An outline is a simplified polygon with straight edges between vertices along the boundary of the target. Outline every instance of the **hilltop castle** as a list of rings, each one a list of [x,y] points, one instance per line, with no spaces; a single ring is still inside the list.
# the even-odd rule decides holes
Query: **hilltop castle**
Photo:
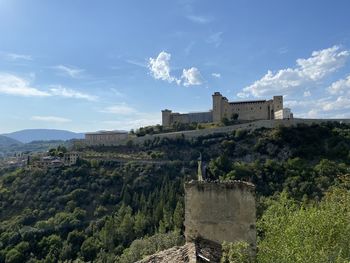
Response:
[[[233,102],[229,102],[227,98],[222,96],[220,92],[216,92],[212,95],[213,101],[213,105],[212,110],[205,112],[188,113],[182,114],[178,113],[174,113],[170,110],[166,109],[162,111],[162,126],[170,126],[174,123],[190,123],[195,122],[200,123],[209,122],[213,122],[217,123],[221,122],[224,117],[231,119],[234,115],[237,120],[260,120],[283,119],[288,119],[293,117],[293,116],[289,108],[283,108],[283,96],[274,96],[273,99],[267,100],[241,101]]]

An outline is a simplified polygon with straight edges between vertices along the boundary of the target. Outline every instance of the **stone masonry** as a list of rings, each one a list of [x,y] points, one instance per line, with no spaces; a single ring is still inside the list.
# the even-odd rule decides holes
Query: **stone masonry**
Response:
[[[255,192],[255,188],[252,184],[240,181],[222,182],[206,182],[192,181],[185,184],[185,236],[187,242],[192,242],[198,239],[205,239],[221,245],[224,241],[230,242],[245,241],[255,250],[256,244],[256,215]]]

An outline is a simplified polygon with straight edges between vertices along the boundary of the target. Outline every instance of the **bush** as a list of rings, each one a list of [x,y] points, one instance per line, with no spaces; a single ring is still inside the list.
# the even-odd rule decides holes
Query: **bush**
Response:
[[[251,263],[255,262],[252,249],[250,247],[248,243],[241,241],[239,242],[231,243],[225,242],[223,243],[222,248],[222,254],[221,263]]]
[[[275,262],[292,263],[297,262],[304,263],[345,262],[349,262],[350,256],[350,249],[348,239],[350,235],[350,219],[349,215],[350,207],[350,192],[343,189],[336,189],[331,192],[319,203],[307,205],[299,203],[289,198],[285,193],[281,194],[277,201],[273,201],[271,206],[267,210],[258,223],[258,228],[262,234],[262,239],[259,243],[258,248],[258,263],[265,263]]]

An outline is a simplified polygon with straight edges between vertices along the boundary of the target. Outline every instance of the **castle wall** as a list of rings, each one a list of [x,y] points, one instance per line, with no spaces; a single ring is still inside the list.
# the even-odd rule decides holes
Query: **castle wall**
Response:
[[[193,122],[202,123],[212,122],[213,120],[212,112],[198,112],[194,113],[189,113],[189,122]]]
[[[225,107],[224,114],[226,117],[230,119],[233,114],[238,114],[238,119],[241,120],[258,120],[269,119],[269,114],[268,114],[271,103],[270,101],[261,101],[257,102],[248,103],[250,102],[240,103],[225,103]]]
[[[176,122],[179,123],[189,123],[189,118],[188,114],[184,114],[174,113],[171,116],[171,124],[176,123]]]
[[[98,132],[96,133],[89,133],[85,134],[85,142],[87,145],[96,146],[109,146],[118,145],[121,141],[125,141],[128,137],[128,133],[126,132]]]
[[[224,241],[230,242],[245,241],[255,248],[256,244],[256,215],[255,192],[255,187],[251,184],[237,181],[231,182],[206,182],[192,181],[185,184],[185,233],[186,241],[190,242],[199,238],[203,238],[220,244]]]
[[[142,144],[146,141],[151,141],[158,137],[161,139],[164,138],[174,139],[176,138],[183,137],[187,139],[198,138],[196,137],[215,134],[228,133],[233,132],[237,130],[253,130],[263,128],[269,129],[274,128],[281,126],[289,127],[301,124],[309,125],[318,124],[329,122],[336,122],[350,124],[350,119],[303,119],[294,118],[290,119],[285,119],[261,120],[245,123],[215,128],[183,131],[151,135],[147,135],[140,137],[126,138],[125,140],[121,140],[115,143],[115,145],[126,145],[128,141],[132,141],[135,144]]]
[[[162,125],[165,126],[170,126],[174,123],[194,123],[192,122],[200,123],[211,122],[213,121],[212,112],[203,112],[187,113],[183,114],[177,113],[172,113],[172,112],[168,110],[164,110],[163,112],[162,110]]]

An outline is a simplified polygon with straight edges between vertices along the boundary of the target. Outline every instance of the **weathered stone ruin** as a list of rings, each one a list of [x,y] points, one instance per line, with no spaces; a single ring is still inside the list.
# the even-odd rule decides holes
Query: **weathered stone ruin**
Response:
[[[192,181],[185,184],[185,230],[186,244],[181,247],[176,247],[151,256],[139,262],[146,263],[155,262],[159,263],[166,262],[220,262],[221,254],[221,244],[225,241],[230,242],[245,241],[250,245],[253,255],[256,249],[256,219],[255,188],[252,184],[245,182],[238,181],[222,182]]]

